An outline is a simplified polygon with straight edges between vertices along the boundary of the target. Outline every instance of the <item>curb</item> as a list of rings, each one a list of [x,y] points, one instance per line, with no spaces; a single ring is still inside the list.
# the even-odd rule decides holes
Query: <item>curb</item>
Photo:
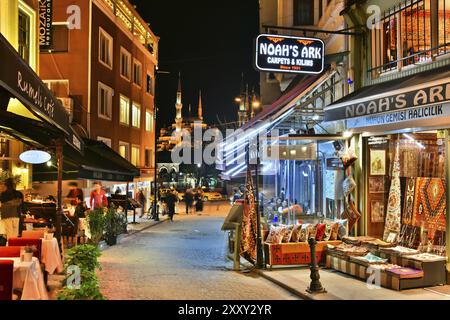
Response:
[[[314,299],[313,295],[307,294],[309,293],[299,291],[284,283],[266,274],[267,273],[261,270],[255,269],[254,270],[255,272],[262,277],[271,282],[286,290],[292,294],[297,296],[305,300],[317,300],[315,299]]]
[[[165,219],[160,219],[160,221],[152,221],[155,222],[139,230],[133,230],[126,234],[125,234],[123,238],[127,238],[131,236],[142,232],[146,230],[162,223],[169,219],[167,218],[163,218]]]

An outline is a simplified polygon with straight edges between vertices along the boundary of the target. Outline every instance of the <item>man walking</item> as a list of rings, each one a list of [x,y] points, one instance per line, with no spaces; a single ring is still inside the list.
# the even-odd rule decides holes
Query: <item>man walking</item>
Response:
[[[188,215],[190,210],[192,207],[194,199],[194,195],[191,189],[187,189],[189,190],[186,190],[184,197],[186,208],[186,215]]]
[[[178,199],[174,191],[170,190],[172,191],[169,191],[166,198],[166,202],[168,207],[168,212],[170,219],[171,222],[173,222],[173,217],[175,213],[175,207]]]

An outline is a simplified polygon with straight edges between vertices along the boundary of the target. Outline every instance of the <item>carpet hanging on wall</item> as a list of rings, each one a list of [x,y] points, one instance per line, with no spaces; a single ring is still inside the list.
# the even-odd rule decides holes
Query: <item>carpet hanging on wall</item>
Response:
[[[242,228],[242,235],[240,252],[241,256],[248,260],[252,262],[256,262],[257,246],[257,217],[254,187],[253,182],[252,176],[250,168],[247,169],[246,185],[245,200],[243,213]]]
[[[433,239],[436,231],[446,231],[446,193],[445,180],[437,178],[417,178],[416,183],[416,194],[414,204],[413,220],[412,223],[415,226],[420,227],[423,225],[426,230],[428,230],[428,238]]]
[[[395,156],[393,164],[391,185],[389,193],[387,210],[386,215],[386,219],[383,240],[386,241],[390,232],[395,232],[399,235],[401,228],[401,193],[400,170],[399,144],[397,144],[395,152]]]

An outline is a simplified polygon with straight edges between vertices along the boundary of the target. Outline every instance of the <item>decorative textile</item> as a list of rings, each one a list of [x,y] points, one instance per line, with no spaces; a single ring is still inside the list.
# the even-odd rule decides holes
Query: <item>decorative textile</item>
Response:
[[[254,187],[253,182],[250,166],[249,165],[247,171],[246,186],[245,199],[243,215],[242,224],[242,236],[240,252],[241,256],[251,261],[256,261],[257,243],[257,223],[255,195]]]
[[[293,230],[294,226],[292,225],[288,226],[285,226],[284,236],[283,237],[282,242],[285,243],[289,243],[291,240]]]
[[[386,215],[385,229],[384,230],[383,240],[387,240],[389,233],[392,232],[400,233],[401,225],[401,194],[400,171],[399,146],[397,143],[393,165],[391,186],[388,199],[388,203]]]
[[[359,220],[361,218],[361,214],[360,213],[357,209],[354,202],[350,200],[348,205],[342,216],[342,218],[347,219],[348,221],[348,230],[351,231],[355,225]]]
[[[317,224],[315,225],[310,225],[309,228],[309,232],[308,237],[306,241],[309,241],[310,238],[314,238],[315,239],[317,234],[317,230],[318,228]]]
[[[424,226],[428,231],[428,235],[430,239],[433,239],[436,231],[446,231],[446,194],[445,181],[438,178],[417,178],[416,183],[416,193],[414,205],[412,225],[419,227]]]
[[[322,241],[329,241],[331,237],[332,231],[332,225],[330,224],[326,224],[324,236],[323,235]]]
[[[415,193],[416,179],[414,178],[407,178],[406,187],[406,192],[404,206],[403,223],[407,225],[412,225],[413,223],[414,205]]]
[[[423,278],[424,274],[423,270],[419,270],[410,268],[392,268],[394,269],[389,269],[385,271],[390,274],[394,277],[402,279],[414,279]]]
[[[357,185],[356,184],[355,180],[350,176],[345,179],[343,183],[343,192],[345,197],[349,196],[355,189]]]
[[[291,237],[290,241],[291,243],[295,243],[299,242],[302,226],[303,225],[295,225],[293,228]]]
[[[274,227],[276,226],[271,226],[268,237],[267,236],[266,243],[273,244],[281,244],[282,242],[286,232],[286,228],[284,226]]]
[[[299,240],[299,242],[307,242],[308,240],[309,233],[310,227],[312,225],[308,224],[303,224],[301,228]]]
[[[325,233],[326,227],[328,225],[324,224],[319,224],[315,227],[317,228],[316,235],[315,239],[318,241],[322,241]]]
[[[337,240],[338,238],[339,231],[340,225],[338,222],[331,224],[331,232],[330,239],[328,240],[334,241],[332,240]]]

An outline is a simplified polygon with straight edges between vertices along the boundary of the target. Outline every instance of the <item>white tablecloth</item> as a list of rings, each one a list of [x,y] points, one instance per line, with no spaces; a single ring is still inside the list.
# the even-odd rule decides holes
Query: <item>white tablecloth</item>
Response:
[[[0,260],[10,260],[14,261],[13,284],[13,288],[22,291],[22,300],[49,300],[48,293],[44,281],[43,273],[42,272],[38,258],[33,257],[32,262],[21,262],[19,258],[0,258]]]
[[[42,239],[42,262],[45,266],[45,270],[50,274],[54,274],[55,272],[59,273],[63,272],[63,264],[59,247],[56,237],[51,240]]]

